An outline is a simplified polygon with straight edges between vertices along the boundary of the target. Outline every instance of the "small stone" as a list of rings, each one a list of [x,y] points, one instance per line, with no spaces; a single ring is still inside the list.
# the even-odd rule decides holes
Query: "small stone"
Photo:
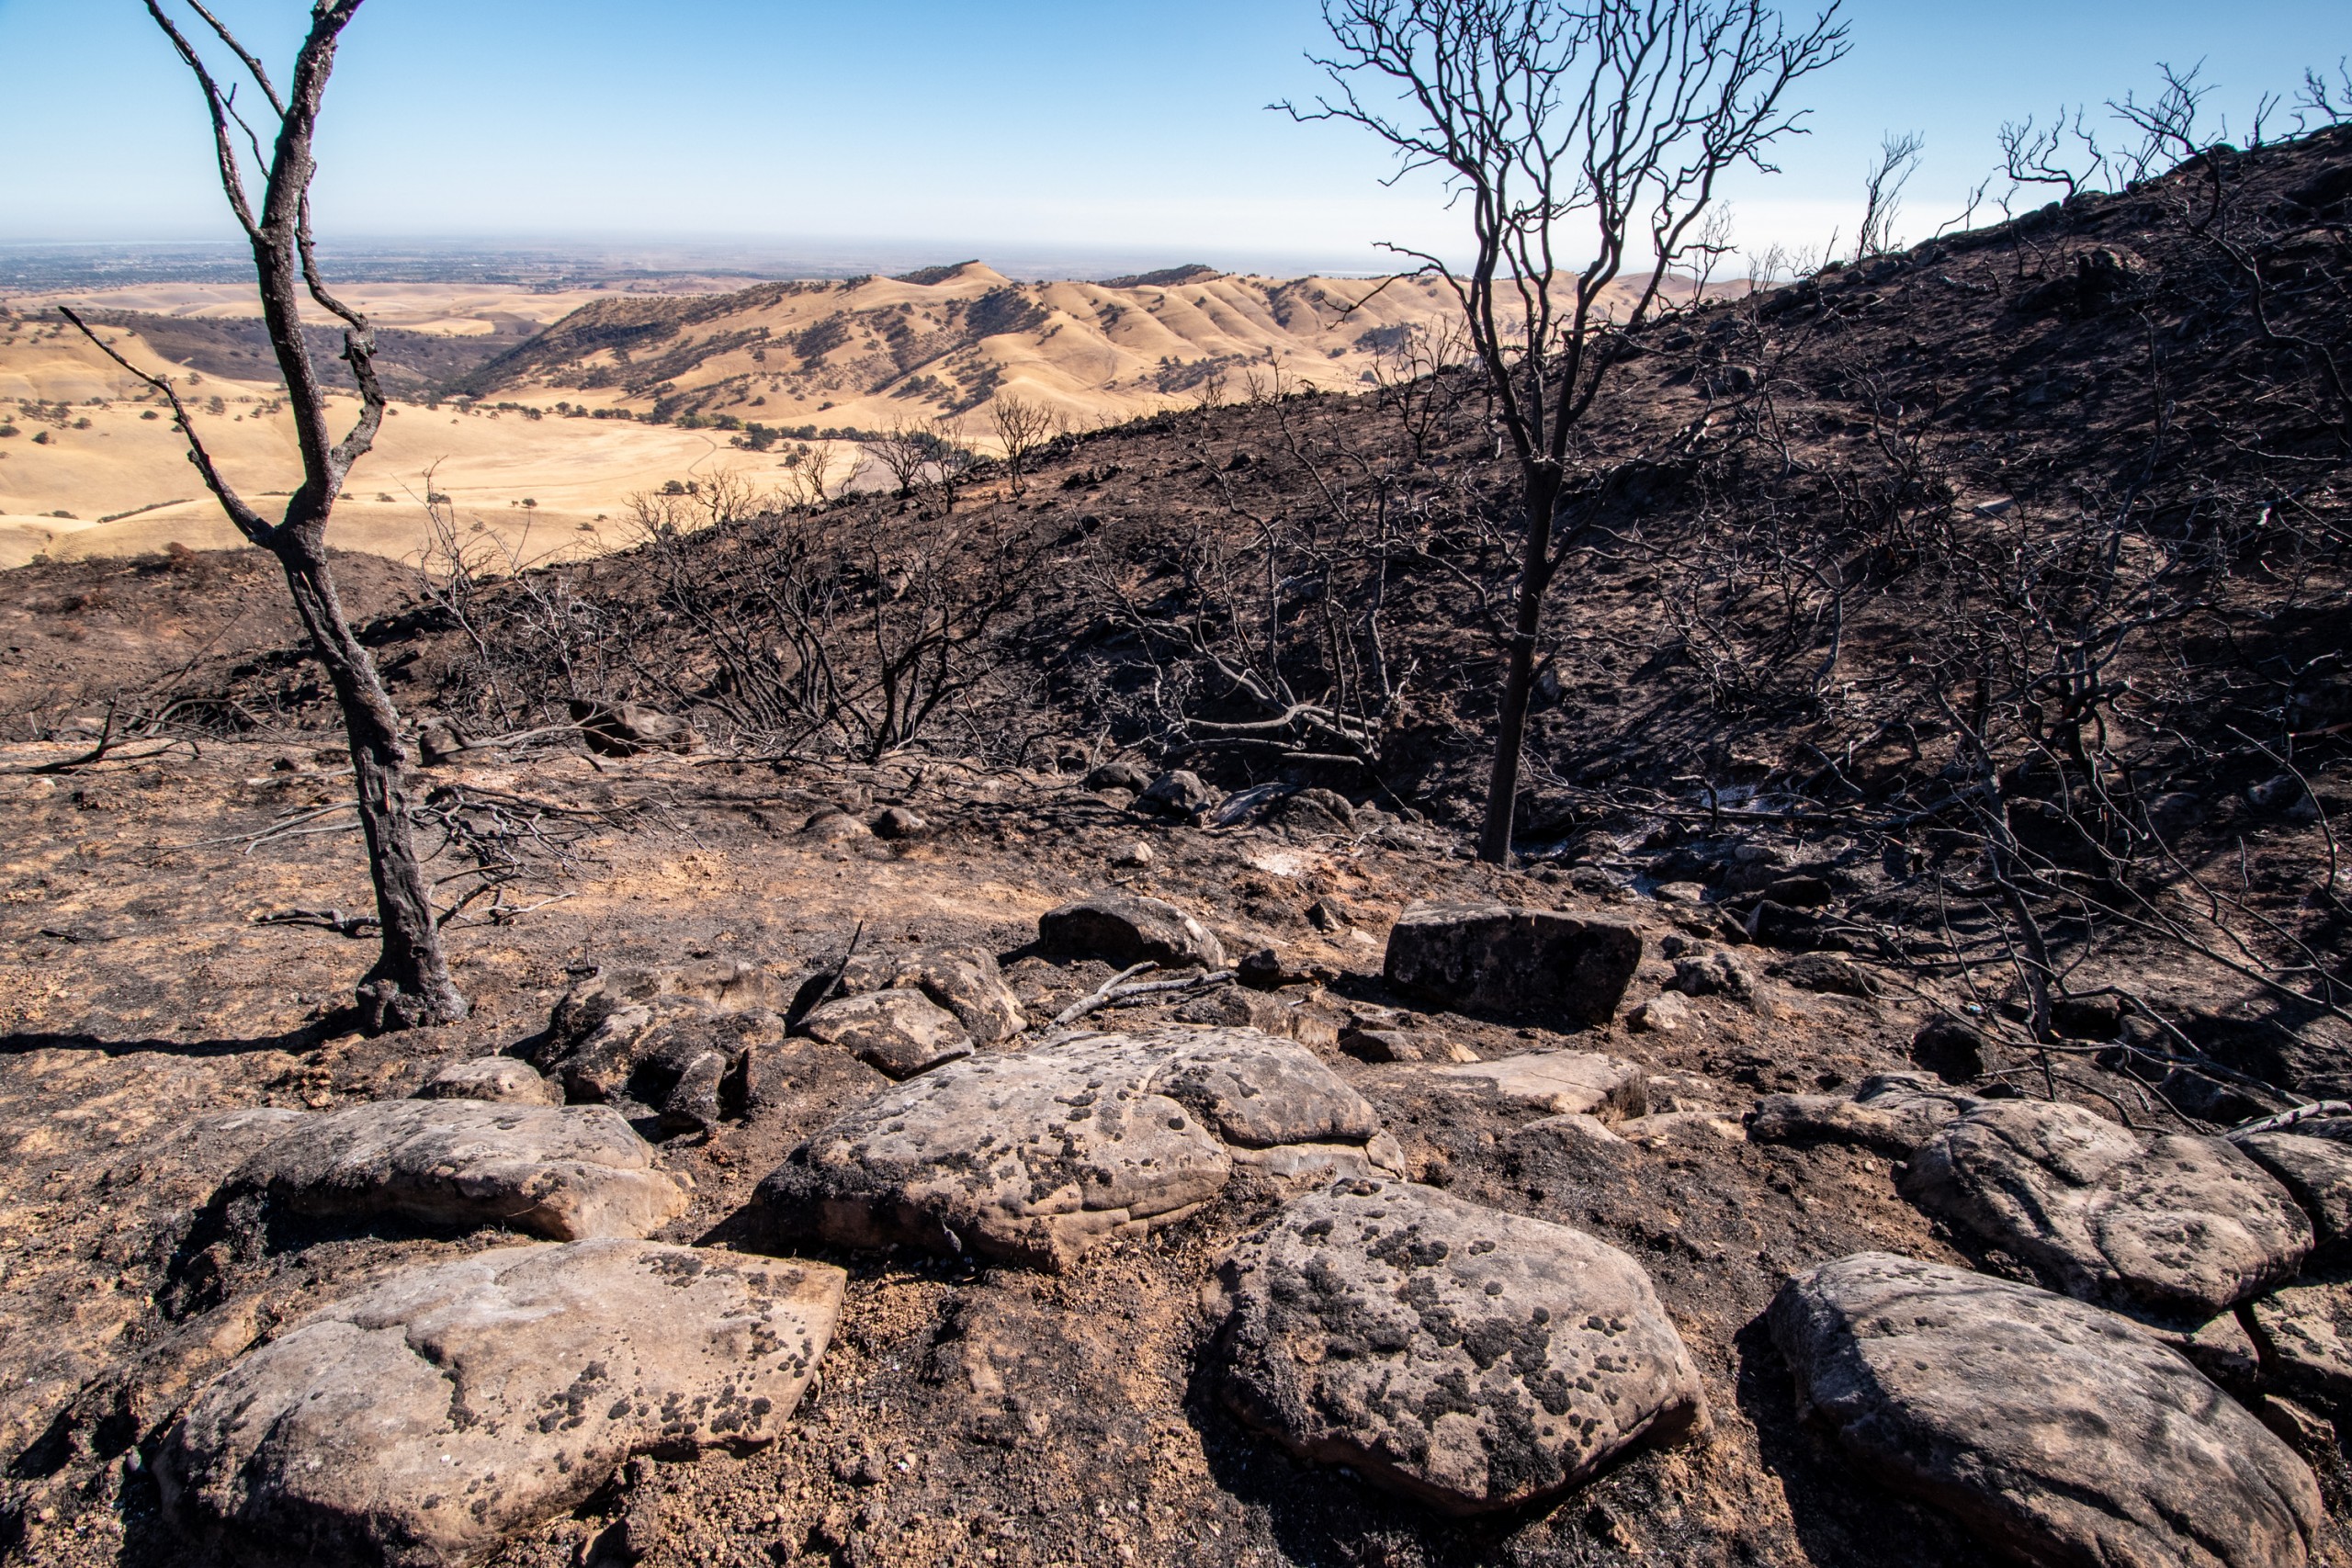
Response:
[[[1039,917],[1040,950],[1052,956],[1099,957],[1125,966],[1148,961],[1168,967],[1197,966],[1212,970],[1223,967],[1226,954],[1217,938],[1197,920],[1171,904],[1157,899],[1109,890],[1059,907]]]
[[[1680,881],[1659,885],[1655,890],[1655,897],[1658,902],[1695,908],[1706,902],[1706,889],[1703,885],[1696,882]]]
[[[950,1013],[977,1043],[993,1043],[1012,1038],[1026,1027],[1027,1019],[1016,997],[1003,980],[994,955],[982,946],[942,942],[898,952],[856,954],[840,972],[838,992],[847,995],[893,988],[915,988]]]
[[[874,829],[859,818],[839,807],[826,807],[813,814],[804,822],[801,831],[804,837],[821,842],[831,842],[865,840],[875,836]]]
[[[1877,996],[1879,987],[1869,974],[1860,966],[1844,958],[1826,953],[1804,953],[1771,964],[1769,974],[1794,988],[1865,999]]]
[[[1726,951],[1712,950],[1674,959],[1674,976],[1668,983],[1668,989],[1693,998],[1722,996],[1742,1000],[1754,997],[1757,980],[1739,959]]]
[[[1784,1284],[1768,1314],[1772,1337],[1794,1375],[1801,1411],[1827,1430],[1852,1461],[1893,1489],[1931,1501],[2002,1553],[2033,1562],[2234,1568],[2298,1568],[2315,1560],[2324,1510],[2316,1483],[2294,1453],[2180,1356],[2129,1320],[2032,1287],[1878,1252],[1822,1264]]]
[[[1939,1016],[1929,1021],[1915,1035],[1909,1054],[1912,1060],[1948,1084],[1965,1084],[1983,1076],[1986,1066],[1984,1038],[1978,1030],[1955,1019]]]
[[[719,1089],[729,1069],[729,1058],[715,1051],[706,1051],[689,1060],[663,1102],[659,1118],[665,1132],[708,1136],[718,1129],[721,1120]]]
[[[441,1067],[415,1090],[413,1099],[462,1099],[486,1101],[547,1105],[562,1103],[559,1089],[526,1063],[512,1057],[492,1056],[454,1063]]]
[[[1404,911],[1388,935],[1384,973],[1388,985],[1443,1005],[1510,1016],[1553,1019],[1581,1026],[1609,1021],[1641,961],[1642,939],[1629,925],[1497,904],[1443,906],[1414,905]]]
[[[895,806],[887,808],[878,814],[870,825],[870,829],[876,837],[886,840],[904,840],[917,837],[926,830],[928,824],[922,817],[907,807]]]
[[[1762,890],[1766,898],[1790,908],[1815,908],[1826,907],[1833,900],[1833,890],[1826,880],[1816,875],[1799,874],[1776,878]]]
[[[1480,1063],[1435,1068],[1434,1077],[1488,1090],[1506,1102],[1534,1107],[1555,1114],[1590,1113],[1606,1122],[1640,1116],[1645,1111],[1646,1074],[1630,1063],[1595,1052],[1553,1051],[1522,1054]]]
[[[1645,1273],[1626,1256],[1578,1231],[1482,1208],[1424,1186],[1346,1179],[1292,1202],[1238,1247],[1220,1270],[1222,1393],[1236,1415],[1312,1462],[1348,1464],[1370,1480],[1463,1515],[1521,1506],[1571,1489],[1627,1450],[1678,1440],[1705,1424],[1697,1371]]]
[[[613,705],[573,698],[569,704],[569,712],[588,748],[601,754],[624,758],[652,750],[689,753],[700,749],[701,738],[690,724],[640,704],[627,702]]]
[[[1193,772],[1177,769],[1161,774],[1145,788],[1135,803],[1137,808],[1182,819],[1190,819],[1216,806],[1219,795]]]
[[[1120,759],[1103,763],[1086,773],[1081,786],[1090,791],[1118,790],[1138,795],[1151,786],[1154,777],[1151,771],[1133,760]]]
[[[1475,1051],[1439,1031],[1393,1028],[1373,1028],[1352,1025],[1339,1032],[1338,1043],[1340,1049],[1361,1060],[1376,1063],[1476,1063],[1481,1060]]]
[[[839,998],[814,1009],[801,1021],[800,1029],[812,1037],[845,1048],[864,1061],[896,1078],[904,1079],[972,1055],[973,1042],[954,1015],[936,1006],[920,989],[894,988]]]
[[[1679,995],[1670,992],[1662,992],[1634,1008],[1628,1015],[1628,1025],[1636,1032],[1679,1032],[1691,1025],[1692,1015],[1688,1005]]]
[[[1137,869],[1148,867],[1155,863],[1156,857],[1150,846],[1140,841],[1131,841],[1118,847],[1110,856],[1109,863],[1114,867],[1124,869]]]

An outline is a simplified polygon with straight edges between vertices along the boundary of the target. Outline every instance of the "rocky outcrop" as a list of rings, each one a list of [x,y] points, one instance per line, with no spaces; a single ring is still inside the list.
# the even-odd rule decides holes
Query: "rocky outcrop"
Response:
[[[447,1099],[378,1101],[306,1117],[250,1156],[226,1183],[229,1192],[258,1192],[289,1212],[323,1216],[393,1217],[436,1225],[464,1227],[502,1224],[557,1240],[644,1235],[684,1211],[688,1196],[678,1179],[655,1167],[654,1152],[616,1112],[603,1107],[550,1107]]]
[[[1170,1028],[1136,1035],[1078,1034],[1016,1055],[988,1055],[949,1064],[886,1093],[812,1136],[760,1185],[757,1202],[775,1236],[866,1248],[901,1243],[947,1254],[967,1252],[1037,1267],[1062,1269],[1107,1236],[1167,1224],[1217,1193],[1242,1163],[1282,1175],[1370,1167],[1379,1129],[1370,1105],[1301,1046],[1251,1030]]]
[[[1050,956],[1102,958],[1125,966],[1148,961],[1167,967],[1197,966],[1212,970],[1223,967],[1226,954],[1219,940],[1197,920],[1170,903],[1110,890],[1050,909],[1039,919],[1039,948]]]
[[[2200,1322],[2293,1277],[2313,1242],[2311,1224],[2288,1192],[2245,1156],[2218,1137],[2136,1134],[2075,1106],[2037,1101],[1987,1101],[1948,1125],[1917,1150],[1900,1185],[1905,1197],[2030,1264],[2066,1294],[2127,1310],[2177,1314]]]
[[[2352,1413],[2352,1281],[2327,1280],[2297,1282],[2251,1303],[2251,1316],[2268,1372],[2278,1386],[2291,1393],[2306,1396],[2340,1412]]]
[[[1019,1002],[1004,982],[994,955],[982,947],[955,944],[934,944],[899,952],[855,954],[842,966],[836,991],[840,995],[853,995],[894,988],[915,988],[949,1013],[974,1042],[986,1045],[1010,1039],[1027,1026],[1027,1020]]]
[[[1771,1334],[1794,1377],[1801,1406],[1874,1479],[1945,1508],[1993,1547],[2030,1562],[2233,1568],[2292,1568],[2312,1560],[2324,1517],[2319,1487],[2297,1455],[2179,1355],[2126,1319],[2048,1292],[1888,1254],[1864,1253],[1824,1265],[1789,1280],[1770,1310]]]
[[[904,1079],[972,1054],[972,1041],[954,1016],[933,1003],[923,992],[910,988],[893,988],[841,998],[815,1008],[801,1021],[801,1029],[813,1038],[840,1046],[894,1078]]]
[[[315,1313],[241,1359],[198,1394],[163,1444],[155,1465],[168,1511],[185,1531],[220,1543],[240,1562],[440,1568],[479,1561],[509,1537],[586,1499],[634,1453],[686,1454],[716,1444],[744,1449],[772,1441],[788,1421],[828,1345],[840,1307],[845,1276],[830,1267],[628,1241],[504,1248],[408,1270]]]
[[[1413,905],[1399,918],[1388,935],[1384,976],[1391,986],[1447,1008],[1583,1025],[1601,1024],[1611,1018],[1641,960],[1642,940],[1630,926],[1542,910],[1480,905]]]
[[[1224,1397],[1239,1416],[1309,1461],[1342,1465],[1454,1513],[1507,1508],[1559,1494],[1634,1445],[1674,1440],[1704,1421],[1697,1371],[1644,1271],[1623,1254],[1576,1230],[1481,1208],[1424,1186],[1349,1179],[1291,1203],[1236,1249],[1221,1272],[1225,1320],[1219,1342]]]
[[[1758,1101],[1748,1135],[1758,1143],[1841,1142],[1860,1145],[1897,1158],[1906,1158],[1951,1122],[1987,1103],[1976,1097],[1950,1090],[1932,1077],[1899,1072],[1865,1078],[1852,1096],[1772,1094]]]
[[[2334,1140],[2309,1136],[2291,1131],[2257,1132],[2232,1138],[2233,1144],[2286,1187],[2312,1219],[2319,1246],[2337,1248],[2352,1237],[2352,1147]]]
[[[717,960],[669,968],[618,970],[601,974],[573,988],[555,1006],[547,1032],[530,1045],[527,1058],[575,1103],[608,1103],[658,1110],[668,1131],[708,1131],[719,1110],[709,1090],[739,1071],[745,1053],[785,1039],[785,1015],[807,975],[778,975],[748,963]]]

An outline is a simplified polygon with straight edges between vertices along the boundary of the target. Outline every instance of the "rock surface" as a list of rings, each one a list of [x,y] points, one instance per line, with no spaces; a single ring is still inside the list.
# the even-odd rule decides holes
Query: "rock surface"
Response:
[[[2285,1568],[2311,1562],[2324,1517],[2320,1491],[2301,1459],[2179,1355],[2126,1319],[2035,1288],[1883,1253],[1863,1253],[1824,1265],[1788,1281],[1769,1313],[1772,1336],[1794,1375],[1801,1404],[1874,1478],[1948,1509],[1987,1542],[2032,1562],[2145,1568]]]
[[[1541,1017],[1580,1025],[1605,1023],[1613,1014],[1641,960],[1642,942],[1634,929],[1622,924],[1498,904],[1412,906],[1397,919],[1388,937],[1384,974],[1389,985],[1446,1006],[1515,1017]]]
[[[802,1030],[814,1038],[842,1047],[895,1078],[907,1078],[972,1054],[973,1043],[955,1016],[935,1005],[922,991],[908,988],[894,988],[836,998],[812,1010],[801,1021]]]
[[[935,944],[896,953],[854,955],[842,969],[838,994],[851,995],[893,988],[914,988],[951,1013],[972,1040],[984,1045],[1010,1039],[1026,1027],[1028,1021],[1017,998],[1004,982],[993,953],[972,945]]]
[[[247,1158],[226,1184],[232,1191],[260,1191],[292,1212],[318,1215],[395,1216],[438,1225],[504,1224],[557,1240],[644,1235],[684,1210],[687,1192],[674,1178],[655,1168],[653,1151],[617,1113],[605,1107],[547,1107],[458,1100],[404,1100],[364,1103],[307,1118]]]
[[[740,961],[716,960],[668,968],[614,970],[575,986],[552,1010],[548,1030],[528,1048],[531,1064],[561,1085],[566,1098],[576,1103],[634,1104],[663,1112],[665,1126],[686,1129],[704,1123],[713,1108],[703,1102],[708,1055],[719,1057],[722,1078],[754,1047],[785,1039],[785,1015],[806,975],[786,976]]]
[[[187,1529],[218,1538],[240,1561],[374,1563],[428,1568],[475,1562],[512,1535],[587,1498],[631,1455],[771,1442],[788,1420],[831,1338],[845,1280],[831,1267],[628,1241],[599,1240],[501,1249],[409,1270],[317,1312],[239,1361],[201,1393],[165,1440],[156,1465],[168,1507]]]
[[[1600,1053],[1559,1051],[1526,1053],[1489,1061],[1436,1068],[1433,1076],[1468,1085],[1484,1086],[1506,1101],[1540,1109],[1553,1114],[1587,1113],[1604,1121],[1641,1116],[1646,1109],[1647,1073],[1633,1064]]]
[[[1987,1103],[1978,1098],[1947,1089],[1935,1078],[1920,1074],[1894,1073],[1865,1078],[1852,1096],[1774,1094],[1758,1100],[1748,1134],[1758,1143],[1845,1142],[1861,1145],[1899,1158],[1906,1158],[1952,1122]]]
[[[1988,1101],[1955,1121],[1919,1148],[1900,1185],[1905,1197],[2030,1264],[2068,1294],[2123,1309],[2180,1314],[2200,1322],[2293,1277],[2313,1243],[2311,1224],[2285,1190],[2237,1149],[2219,1138],[2135,1134],[2077,1107],[2036,1101]]]
[[[653,750],[690,753],[699,749],[702,738],[689,723],[643,705],[627,702],[613,705],[575,698],[569,703],[569,711],[589,750],[609,756],[628,757]]]
[[[454,1063],[438,1069],[415,1090],[413,1099],[457,1099],[538,1105],[561,1104],[562,1097],[557,1087],[523,1061],[506,1056],[489,1056]]]
[[[1169,1224],[1223,1188],[1235,1169],[1233,1147],[1268,1151],[1290,1145],[1367,1145],[1380,1130],[1370,1105],[1301,1046],[1251,1030],[1171,1028],[1136,1035],[1077,1034],[1015,1055],[993,1055],[956,1062],[886,1093],[812,1136],[761,1184],[757,1201],[777,1235],[862,1248],[902,1243],[950,1254],[967,1251],[1032,1266],[1063,1269],[1105,1236]]]
[[[2299,1281],[2252,1303],[2251,1314],[2272,1375],[2288,1392],[2311,1396],[2340,1411],[2352,1404],[2352,1284],[2340,1280]]]
[[[1295,1201],[1238,1247],[1222,1271],[1226,1317],[1220,1339],[1224,1397],[1239,1416],[1312,1461],[1351,1464],[1366,1476],[1456,1513],[1507,1508],[1560,1493],[1633,1445],[1674,1440],[1704,1421],[1698,1374],[1644,1271],[1623,1254],[1578,1231],[1481,1208],[1424,1186],[1358,1179]]]
[[[2324,1247],[2336,1247],[2352,1237],[2352,1147],[2336,1141],[2303,1135],[2291,1131],[2248,1134],[2231,1141],[2288,1189],[2312,1221],[2318,1242]]]
[[[1147,961],[1169,967],[1194,965],[1212,970],[1223,967],[1226,956],[1220,941],[1201,923],[1170,903],[1109,890],[1058,907],[1039,918],[1039,946],[1049,956],[1100,957],[1125,966]]]

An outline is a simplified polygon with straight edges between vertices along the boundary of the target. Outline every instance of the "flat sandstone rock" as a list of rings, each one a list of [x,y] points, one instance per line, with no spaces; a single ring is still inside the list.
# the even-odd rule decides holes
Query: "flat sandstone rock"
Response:
[[[831,1267],[631,1241],[509,1247],[408,1270],[318,1312],[241,1359],[200,1393],[164,1442],[155,1465],[168,1510],[183,1530],[219,1540],[239,1562],[383,1563],[397,1568],[442,1568],[479,1561],[508,1538],[585,1500],[633,1453],[686,1454],[715,1444],[744,1449],[774,1440],[791,1415],[829,1342],[841,1304],[845,1276]]]
[[[449,1064],[433,1074],[412,1096],[417,1099],[458,1099],[521,1104],[551,1105],[562,1103],[562,1096],[556,1086],[522,1060],[503,1056],[491,1056]]]
[[[1371,1105],[1302,1046],[1251,1030],[1171,1027],[1135,1035],[1076,1033],[1019,1054],[980,1055],[952,1063],[890,1090],[817,1134],[761,1184],[757,1200],[778,1235],[865,1248],[902,1243],[952,1255],[966,1251],[1034,1266],[1062,1269],[1103,1237],[1171,1223],[1224,1188],[1240,1161],[1272,1172],[1330,1168],[1337,1146],[1366,1151],[1380,1130]]]
[[[1584,1113],[1607,1122],[1643,1115],[1646,1108],[1647,1071],[1634,1065],[1597,1052],[1555,1051],[1525,1053],[1491,1061],[1436,1067],[1433,1076],[1450,1080],[1489,1088],[1501,1100],[1558,1114]]]
[[[919,989],[896,987],[837,998],[813,1009],[801,1021],[800,1028],[814,1039],[840,1046],[894,1078],[904,1079],[971,1055],[974,1042],[956,1018]]]
[[[2313,1242],[2312,1224],[2285,1189],[2228,1142],[2209,1136],[2137,1134],[2075,1106],[2037,1101],[1987,1101],[1948,1125],[1917,1151],[1899,1186],[1905,1197],[2030,1264],[2065,1293],[2123,1310],[2207,1319],[2294,1277]]]
[[[1511,1507],[1560,1493],[1635,1444],[1672,1441],[1705,1421],[1696,1369],[1642,1269],[1623,1254],[1577,1230],[1485,1209],[1429,1188],[1396,1181],[1345,1179],[1292,1202],[1237,1248],[1221,1271],[1226,1316],[1220,1341],[1225,1399],[1238,1416],[1310,1461],[1351,1465],[1367,1477],[1458,1514]]]
[[[2130,1320],[2036,1288],[1883,1253],[1863,1253],[1826,1264],[1788,1281],[1769,1312],[1771,1334],[1794,1375],[1801,1406],[1875,1480],[1949,1510],[1987,1542],[2030,1562],[2159,1568],[2296,1568],[2311,1561],[2324,1517],[2320,1492],[2301,1459],[2185,1359]]]
[[[655,1167],[653,1151],[617,1112],[602,1106],[550,1107],[450,1099],[375,1101],[308,1117],[251,1156],[230,1179],[231,1190],[258,1190],[294,1212],[320,1215],[395,1216],[441,1225],[505,1224],[561,1242],[596,1236],[642,1236],[685,1210],[687,1192],[676,1179]]]
[[[1640,963],[1643,941],[1628,924],[1496,904],[1413,905],[1397,919],[1387,939],[1384,976],[1389,985],[1447,1007],[1509,1016],[1553,1019],[1577,1025],[1598,1025],[1611,1020]]]
[[[1946,1088],[1939,1079],[1926,1074],[1898,1073],[1872,1076],[1862,1082],[1852,1096],[1772,1094],[1759,1100],[1748,1134],[1759,1143],[1838,1142],[1857,1144],[1899,1158],[1906,1158],[1954,1121],[1987,1103],[1979,1098]]]

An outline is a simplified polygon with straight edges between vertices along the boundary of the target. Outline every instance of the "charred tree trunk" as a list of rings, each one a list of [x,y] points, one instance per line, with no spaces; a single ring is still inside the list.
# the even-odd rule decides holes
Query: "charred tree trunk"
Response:
[[[1525,483],[1527,518],[1512,633],[1508,648],[1495,747],[1478,854],[1481,861],[1508,865],[1512,846],[1516,807],[1545,596],[1554,574],[1553,537],[1559,490],[1557,474],[1543,468],[1528,473]]]
[[[325,547],[325,529],[352,468],[371,448],[387,404],[374,367],[375,341],[368,319],[327,292],[316,267],[308,192],[316,166],[312,150],[318,118],[339,39],[363,0],[316,0],[288,91],[282,96],[261,62],[201,4],[188,7],[239,62],[278,123],[260,202],[256,208],[237,151],[240,134],[259,160],[262,143],[198,51],[157,0],[146,0],[147,10],[201,86],[209,113],[222,190],[252,248],[266,327],[285,384],[305,477],[276,524],[249,505],[220,473],[170,381],[130,365],[70,310],[62,311],[99,349],[168,400],[199,475],[243,536],[279,561],[315,657],[327,673],[347,733],[381,932],[380,955],[359,985],[357,998],[369,1028],[405,1028],[455,1021],[468,1010],[448,972],[411,827],[408,761],[396,711],[368,654],[349,626],[334,586]],[[344,357],[358,388],[360,412],[339,442],[329,430],[327,394],[302,333],[301,312],[305,297],[345,323]]]

